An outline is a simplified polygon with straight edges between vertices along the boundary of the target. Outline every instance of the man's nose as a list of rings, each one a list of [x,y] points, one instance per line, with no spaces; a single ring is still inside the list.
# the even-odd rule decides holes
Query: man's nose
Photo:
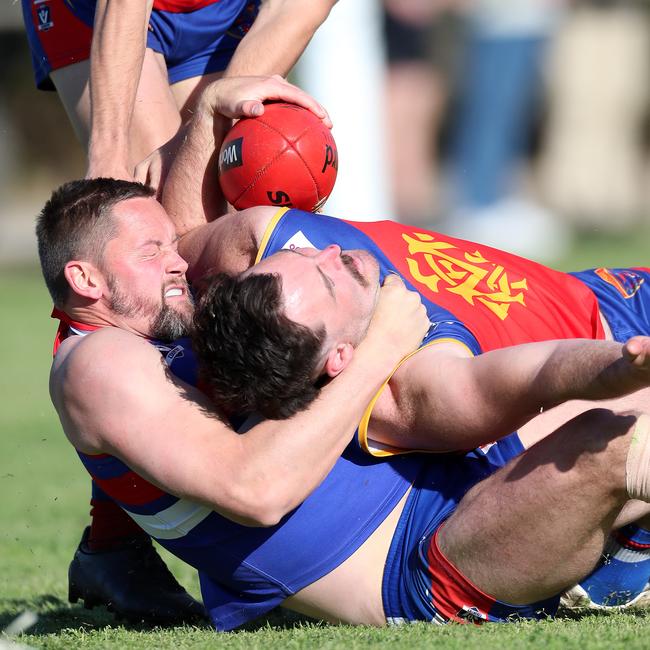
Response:
[[[188,267],[188,263],[184,260],[177,251],[170,250],[168,258],[167,271],[170,273],[179,274],[183,274],[187,271]]]
[[[341,250],[340,246],[334,244],[328,246],[321,251],[318,256],[320,263],[340,262]]]

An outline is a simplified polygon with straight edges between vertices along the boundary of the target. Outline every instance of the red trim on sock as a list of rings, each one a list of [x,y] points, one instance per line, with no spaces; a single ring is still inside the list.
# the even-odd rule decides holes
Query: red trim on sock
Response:
[[[141,536],[146,538],[146,535],[138,525],[114,502],[106,500],[91,499],[91,523],[90,532],[87,542],[88,546],[91,551],[107,550],[121,546],[126,538],[131,538]]]
[[[650,550],[650,543],[643,543],[630,539],[619,530],[612,533],[615,540],[622,546],[629,549],[639,550],[641,551],[646,550]]]

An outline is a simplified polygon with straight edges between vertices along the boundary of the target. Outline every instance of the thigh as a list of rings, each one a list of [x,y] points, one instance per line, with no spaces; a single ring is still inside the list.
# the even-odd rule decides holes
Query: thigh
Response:
[[[511,603],[523,604],[551,597],[582,578],[593,568],[602,550],[604,541],[625,501],[625,465],[630,433],[637,419],[632,415],[617,415],[601,409],[590,411],[570,421],[468,492],[441,532],[439,541],[441,550],[469,580],[496,599]]]
[[[180,112],[183,122],[185,122],[191,117],[199,97],[204,88],[212,82],[223,77],[224,72],[214,72],[201,76],[196,76],[181,80],[171,85],[171,90],[177,107]]]
[[[90,122],[90,99],[88,82],[89,78],[90,64],[87,59],[50,72],[50,76],[71,124],[79,140],[86,150],[88,145]]]
[[[448,558],[441,550],[439,540],[446,527],[444,522],[436,531],[422,539],[417,559],[411,562],[411,569],[417,576],[417,581],[422,585],[426,585],[426,589],[414,589],[412,595],[419,610],[425,613],[425,618],[437,623],[445,623],[451,621],[464,623],[503,622],[521,619],[542,619],[555,614],[559,603],[559,594],[546,599],[519,605],[515,605],[503,602],[491,596],[471,582]]]
[[[162,54],[147,48],[145,54],[142,73],[137,92],[131,127],[131,151],[132,161],[135,165],[156,149],[160,147],[171,139],[181,126],[181,115],[173,93],[169,85],[165,60]]]
[[[167,80],[165,64],[162,55],[147,48],[135,102],[130,131],[131,155],[133,166],[166,142],[174,135],[180,126],[180,114]],[[90,67],[88,60],[55,70],[50,74],[71,122],[81,142],[87,147],[90,130],[90,98],[88,86]]]

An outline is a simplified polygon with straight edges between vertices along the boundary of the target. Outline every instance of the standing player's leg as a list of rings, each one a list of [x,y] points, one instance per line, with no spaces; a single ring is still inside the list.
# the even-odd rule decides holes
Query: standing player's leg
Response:
[[[176,104],[184,122],[191,117],[197,102],[204,88],[211,83],[223,77],[224,72],[214,72],[209,74],[184,79],[174,83],[170,87]]]
[[[180,114],[174,97],[167,82],[167,73],[163,56],[147,47],[145,54],[141,76],[136,97],[129,135],[131,164],[132,168],[155,150],[170,140],[177,132],[181,124]],[[87,150],[90,128],[89,60],[51,71],[50,75],[75,131],[83,145]]]
[[[71,122],[82,144],[87,148],[88,137],[90,130],[90,101],[88,85],[90,69],[89,63],[95,8],[94,0],[81,0],[71,4],[63,0],[52,0],[46,3],[36,3],[31,0],[22,0],[23,18],[32,58],[36,84],[40,89],[57,90]],[[151,48],[159,49],[153,39],[146,51],[133,114],[130,137],[132,161],[134,165],[173,136],[180,124],[180,115],[169,87],[164,57]]]
[[[629,486],[641,484],[640,495],[644,501],[650,501],[650,493],[647,489],[650,468],[643,452],[650,453],[650,417],[636,414],[615,415],[610,411],[599,409],[578,416],[536,444],[505,467],[469,491],[455,512],[442,527],[431,547],[438,553],[478,589],[501,613],[513,604],[512,610],[552,598],[587,574],[596,564],[608,535],[623,507],[631,497],[639,497]]]

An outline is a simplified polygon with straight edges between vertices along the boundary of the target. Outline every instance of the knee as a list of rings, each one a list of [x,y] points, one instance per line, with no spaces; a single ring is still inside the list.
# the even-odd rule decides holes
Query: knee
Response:
[[[572,437],[579,439],[584,439],[583,442],[605,443],[613,439],[624,436],[634,428],[642,413],[635,411],[623,411],[619,412],[604,408],[595,408],[584,412],[565,424],[562,428],[570,428]]]
[[[635,428],[642,413],[633,411],[615,412],[611,410],[602,408],[595,408],[582,413],[562,426],[556,433],[561,443],[564,458],[574,461],[580,458],[594,462],[615,464],[619,455],[621,462],[625,457],[629,435]]]

